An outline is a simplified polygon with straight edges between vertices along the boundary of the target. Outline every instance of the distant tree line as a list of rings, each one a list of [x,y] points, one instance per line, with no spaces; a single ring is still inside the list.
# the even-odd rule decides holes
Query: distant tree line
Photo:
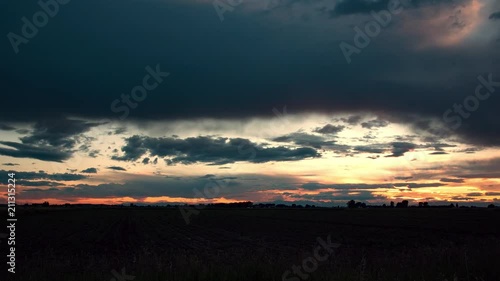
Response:
[[[248,201],[244,202],[222,203],[216,203],[192,205],[185,204],[183,205],[164,205],[160,206],[156,205],[148,205],[131,203],[127,206],[121,204],[117,205],[93,204],[71,204],[67,203],[62,205],[51,205],[46,201],[43,203],[24,204],[24,207],[67,207],[65,208],[80,207],[121,208],[178,208],[179,206],[190,207],[202,206],[205,208],[241,208],[264,209],[268,209],[272,208],[281,209],[286,208],[291,209],[332,208],[341,208],[339,207],[322,207],[308,204],[304,205],[294,203],[289,205],[285,204],[263,203],[254,204],[253,202]],[[428,202],[419,202],[418,205],[410,206],[408,200],[404,200],[396,203],[392,201],[388,204],[376,205],[368,205],[363,202],[356,202],[355,200],[351,200],[346,203],[348,209],[365,208],[459,208],[459,205],[451,203],[448,205],[435,205],[431,206]],[[486,207],[491,209],[496,208],[495,204],[490,204]],[[474,206],[460,206],[460,208],[477,208]]]
[[[409,206],[409,202],[408,200],[404,200],[395,204],[392,200],[389,206],[388,207],[385,203],[381,206],[373,205],[368,205],[364,203],[360,202],[357,202],[353,200],[351,200],[347,202],[347,208],[378,208],[382,207],[383,208],[407,208],[411,207],[426,208],[459,208],[458,202],[457,204],[450,203],[449,205],[438,205],[432,206],[427,202],[420,202],[419,201],[418,206]],[[495,204],[490,204],[486,207],[489,208],[496,208]],[[463,206],[459,207],[462,208],[467,208],[469,207]],[[471,208],[476,208],[475,206],[471,206]]]

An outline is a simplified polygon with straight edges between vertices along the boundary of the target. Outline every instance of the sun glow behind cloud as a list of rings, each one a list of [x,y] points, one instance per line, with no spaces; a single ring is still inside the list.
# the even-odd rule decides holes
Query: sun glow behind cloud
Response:
[[[471,1],[458,2],[452,6],[448,5],[432,5],[426,6],[414,11],[406,11],[400,15],[404,24],[398,28],[406,36],[414,36],[418,39],[417,48],[440,47],[446,47],[455,46],[463,42],[477,31],[478,27],[484,22],[488,20],[486,16],[482,13],[482,9],[486,6],[485,1],[477,0],[469,0]]]

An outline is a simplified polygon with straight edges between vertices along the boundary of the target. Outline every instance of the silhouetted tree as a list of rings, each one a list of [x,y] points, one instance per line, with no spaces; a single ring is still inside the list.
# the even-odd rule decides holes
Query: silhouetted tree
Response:
[[[354,200],[350,200],[347,204],[348,208],[356,208],[356,202]]]
[[[425,207],[429,207],[429,203],[428,202],[424,202],[423,206]]]
[[[488,208],[495,208],[495,205],[494,204],[490,204],[489,206],[488,204]]]
[[[393,208],[395,207],[395,204],[392,200],[390,203],[390,207]]]
[[[353,201],[355,200],[351,200],[347,203],[347,207],[350,208],[365,208],[367,207],[366,203],[359,202]]]
[[[403,202],[399,202],[396,204],[396,208],[407,208],[409,204],[410,203],[406,200],[401,201]]]
[[[421,208],[425,205],[424,204],[423,202],[419,202],[419,203],[418,207]]]

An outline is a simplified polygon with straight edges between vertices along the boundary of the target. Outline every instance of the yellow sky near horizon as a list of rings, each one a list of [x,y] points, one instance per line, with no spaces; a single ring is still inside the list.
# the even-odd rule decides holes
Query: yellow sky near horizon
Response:
[[[467,174],[479,174],[483,172],[462,170],[461,167],[471,167],[473,161],[486,163],[492,159],[500,159],[500,149],[472,146],[454,137],[435,143],[423,142],[424,135],[416,134],[408,125],[388,122],[369,128],[360,124],[379,119],[374,116],[366,115],[356,126],[340,121],[348,115],[331,116],[315,115],[287,115],[286,120],[282,118],[219,122],[215,120],[182,121],[167,123],[129,124],[125,127],[117,123],[107,123],[93,128],[77,140],[87,149],[75,152],[74,156],[63,163],[49,162],[34,159],[0,156],[0,163],[16,163],[20,165],[3,168],[19,172],[34,172],[43,171],[48,174],[83,174],[86,178],[72,181],[53,181],[65,184],[56,188],[63,190],[81,185],[98,187],[109,184],[124,185],[137,182],[147,189],[148,183],[161,185],[166,178],[178,178],[197,179],[209,174],[215,177],[235,177],[231,181],[243,186],[241,190],[211,198],[198,197],[191,191],[178,195],[169,195],[171,182],[165,182],[165,194],[149,196],[146,189],[144,195],[118,196],[101,195],[86,191],[86,196],[80,197],[66,193],[42,198],[38,195],[32,199],[27,191],[18,199],[24,202],[48,200],[52,202],[105,203],[141,202],[146,203],[175,202],[197,203],[243,201],[309,201],[323,203],[329,200],[314,196],[331,195],[330,203],[360,191],[365,195],[367,191],[371,196],[359,199],[373,203],[399,199],[464,202],[496,201],[500,190],[500,178],[476,177],[467,178]],[[156,156],[145,155],[136,161],[118,161],[110,158],[124,154],[121,150],[126,143],[126,138],[135,135],[156,138],[169,138],[175,135],[179,139],[201,136],[236,138],[245,138],[264,147],[275,147],[284,146],[294,149],[305,145],[292,142],[277,142],[276,138],[282,136],[307,137],[317,137],[327,144],[317,149],[321,157],[290,161],[273,161],[258,163],[243,161],[221,165],[200,162],[187,165],[180,163],[169,165],[160,157],[156,165],[151,163]],[[416,146],[398,157],[390,157],[393,142],[412,143]],[[339,132],[328,136],[314,131],[328,124],[345,127]],[[48,185],[25,186],[19,184],[19,191],[34,189],[45,190],[56,187]],[[382,153],[370,153],[355,151],[356,147],[381,149]],[[322,185],[313,190],[304,189],[304,185],[310,183]],[[435,154],[438,143],[447,143],[440,149],[448,154]],[[95,174],[85,174],[82,170],[93,167],[99,171]],[[337,186],[343,184],[349,185],[362,184],[370,185],[363,188]],[[9,134],[7,141],[15,141],[20,135]],[[410,184],[421,184],[425,187],[405,187],[406,182]],[[152,158],[147,166],[141,162],[146,157]],[[476,148],[476,153],[465,153],[467,148]],[[88,156],[89,151],[99,151],[92,157]],[[108,167],[121,167],[123,171],[112,170]],[[388,184],[398,184],[398,186],[379,188]],[[338,147],[345,147],[346,151],[337,151]],[[203,183],[192,183],[198,186],[203,189]],[[120,127],[122,132],[114,134]],[[40,179],[33,182],[48,180]]]

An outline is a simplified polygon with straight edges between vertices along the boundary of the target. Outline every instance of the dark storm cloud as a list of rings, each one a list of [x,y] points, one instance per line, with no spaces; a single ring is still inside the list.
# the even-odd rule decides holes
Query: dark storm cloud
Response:
[[[437,187],[444,186],[447,184],[439,183],[416,183],[412,182],[396,183],[391,183],[369,184],[324,184],[313,182],[302,184],[302,188],[309,190],[328,189],[345,189],[356,190],[379,189],[388,189],[405,187],[412,188]]]
[[[16,172],[16,178],[20,180],[41,180],[45,179],[63,181],[72,181],[81,180],[87,178],[86,176],[78,174],[63,173],[59,173],[49,174],[43,171],[40,171],[36,172]],[[0,170],[0,174],[1,173],[7,174],[9,172],[4,170]]]
[[[88,143],[81,145],[78,149],[78,151],[86,153],[89,157],[95,158],[99,155],[100,151],[101,150],[92,149],[91,146],[90,142],[86,142]],[[91,138],[87,138],[87,140],[91,140]]]
[[[455,196],[451,198],[452,200],[463,201],[468,201],[473,200],[476,198],[470,197],[459,196]],[[432,198],[430,199],[435,199],[433,198]]]
[[[414,178],[411,176],[407,176],[409,177],[395,177],[396,180],[408,180]]]
[[[396,187],[407,187],[411,189],[412,188],[421,188],[434,187],[438,187],[445,186],[448,184],[438,183],[397,183],[393,185]]]
[[[44,161],[61,162],[70,158],[74,152],[74,147],[79,143],[89,138],[81,135],[87,132],[93,127],[100,125],[100,123],[93,123],[85,121],[62,118],[56,119],[43,119],[38,121],[33,125],[33,129],[29,135],[20,138],[21,143],[13,142],[0,142],[0,143],[13,149],[5,148],[0,148],[0,155],[9,156],[19,158],[31,158]],[[89,156],[96,156],[99,151],[90,149],[89,145],[80,145],[80,151],[88,152]]]
[[[115,129],[113,133],[114,134],[116,135],[125,133],[127,130],[125,127],[122,127]]]
[[[453,138],[460,140],[463,143],[480,146],[500,146],[500,134],[498,128],[500,128],[500,120],[495,118],[491,118],[491,114],[495,114],[495,110],[493,104],[500,101],[500,99],[490,99],[488,103],[481,103],[481,109],[471,113],[469,117],[466,121],[462,120],[462,124],[459,128],[454,130],[450,127],[450,123],[433,124],[431,118],[416,114],[406,115],[397,114],[390,117],[395,122],[407,124],[414,129],[417,133],[435,138],[438,141],[447,141]],[[456,100],[448,105],[448,109],[454,106],[462,106],[463,100]],[[471,96],[470,92],[469,94],[464,94],[464,97]],[[470,86],[471,89],[475,89],[477,86]],[[500,81],[500,79],[496,78],[493,81]]]
[[[88,156],[92,158],[97,158],[98,154],[99,156],[100,151],[98,150],[91,150],[88,152]]]
[[[29,133],[30,131],[27,129],[20,129],[16,130],[17,133],[23,135],[25,135]]]
[[[356,146],[353,148],[356,152],[369,153],[384,153],[387,149],[383,147],[380,146],[382,145],[375,144],[373,145],[360,146]]]
[[[9,131],[10,131],[17,129],[13,127],[5,124],[0,123],[0,130]]]
[[[183,164],[208,163],[212,165],[219,165],[241,161],[245,161],[255,163],[261,163],[273,161],[295,161],[309,158],[320,157],[320,155],[316,150],[306,147],[302,147],[293,149],[282,146],[276,147],[265,147],[260,144],[254,143],[247,139],[239,138],[231,138],[204,136],[185,138],[187,139],[173,138],[154,138],[136,135],[125,139],[127,144],[120,149],[125,153],[121,156],[113,156],[112,159],[123,161],[135,161],[148,152],[151,156],[157,156],[161,158],[168,157],[166,160],[168,164],[174,164],[179,163]]]
[[[363,117],[360,115],[352,115],[354,116],[350,116],[347,118],[341,118],[340,120],[350,125],[357,125],[361,121]]]
[[[323,134],[336,134],[342,131],[345,127],[346,126],[337,126],[329,124],[325,125],[326,126],[316,128],[314,131],[315,132]]]
[[[352,40],[354,33],[351,26],[340,17],[331,20],[331,30],[325,28],[324,23],[305,25],[289,24],[288,19],[270,19],[272,13],[244,13],[244,7],[234,12],[231,24],[222,24],[213,9],[212,3],[165,1],[73,1],[62,8],[55,18],[26,44],[19,45],[20,53],[15,55],[8,39],[0,41],[2,60],[0,67],[3,104],[15,105],[22,101],[22,106],[6,106],[0,113],[0,119],[8,124],[12,121],[35,121],[55,117],[119,118],[110,108],[111,103],[142,83],[146,66],[160,65],[162,70],[171,72],[171,78],[149,94],[131,113],[127,120],[173,120],[209,117],[219,119],[261,117],[272,117],[274,106],[286,104],[291,113],[382,113],[394,116],[391,122],[412,124],[431,118],[441,119],[444,111],[474,92],[478,75],[498,71],[491,61],[498,58],[497,45],[417,49],[413,48],[421,38],[417,35],[393,32],[390,28],[384,30],[384,38],[370,45],[349,66],[337,45],[344,40]],[[455,133],[473,144],[500,145],[500,100],[493,94]],[[17,1],[7,1],[0,12],[3,23],[0,29],[5,34],[12,32],[21,34],[23,16],[30,17],[38,7],[35,2],[28,4]],[[366,5],[383,5],[386,1],[342,1],[338,13],[355,13],[367,11]],[[50,142],[71,145],[74,138],[53,139],[39,131],[25,141]],[[414,22],[395,22],[400,27],[413,26]],[[361,24],[366,20],[353,18],[352,24]],[[89,11],[100,11],[89,18]],[[317,1],[304,1],[315,6]],[[451,1],[437,1],[447,5]],[[431,1],[415,1],[425,4]]]
[[[81,173],[97,173],[97,169],[95,168],[89,168],[82,170]]]
[[[484,194],[480,192],[472,192],[474,193],[469,193],[465,195],[469,197],[474,197],[483,196]]]
[[[77,174],[63,173],[61,174],[49,174],[48,177],[50,179],[64,181],[73,181],[80,180],[88,177],[86,176]]]
[[[464,163],[454,166],[452,170],[449,171],[449,173],[454,173],[454,176],[458,178],[500,178],[500,172],[497,167],[500,167],[500,158],[493,158],[486,160],[468,161]]]
[[[395,142],[391,143],[392,147],[392,154],[385,157],[399,157],[404,155],[404,153],[405,153],[416,148],[416,145],[412,143],[404,142]]]
[[[389,122],[384,120],[378,119],[374,119],[369,121],[361,123],[361,126],[368,129],[385,127],[389,125]]]
[[[334,145],[335,141],[329,141],[324,137],[300,132],[296,132],[290,134],[274,138],[272,141],[279,142],[283,142],[292,143],[298,145],[308,146],[319,149],[326,146]],[[328,128],[325,130],[334,131],[336,128]],[[328,134],[330,133],[325,133]]]
[[[315,182],[311,182],[302,185],[302,188],[308,190],[329,189],[368,189],[389,188],[393,188],[393,186],[394,185],[385,183],[381,184],[323,184]]]
[[[494,20],[499,20],[500,18],[500,11],[493,13],[489,16],[489,19]]]
[[[106,168],[110,170],[121,171],[127,171],[125,168],[117,166],[110,166]]]
[[[417,145],[413,143],[401,141],[385,143],[378,143],[363,145],[352,146],[335,144],[334,141],[328,141],[321,136],[312,135],[304,133],[292,133],[287,135],[275,138],[273,141],[282,142],[286,142],[298,145],[310,146],[319,149],[329,150],[341,154],[353,155],[363,153],[383,154],[390,151],[392,153],[385,157],[398,157],[402,156],[407,152],[417,148],[433,148],[439,151],[429,154],[448,154],[443,151],[443,147],[455,147],[455,145],[440,143],[421,145]],[[402,138],[398,137],[395,139],[410,139],[408,138]],[[373,160],[379,157],[371,157]]]
[[[0,155],[8,156],[18,158],[29,158],[36,159],[44,161],[61,162],[68,159],[72,156],[71,152],[59,150],[55,148],[51,147],[43,146],[35,146],[12,142],[0,141],[0,144],[11,147],[14,149],[4,148],[0,148]]]
[[[366,14],[374,11],[387,10],[390,2],[395,0],[340,0],[333,10],[330,11],[330,16],[334,17],[346,15],[359,14]],[[458,3],[470,1],[471,0],[397,0],[396,2],[400,5],[406,7],[413,8],[421,6],[427,4],[458,4]]]
[[[487,173],[478,173],[460,174],[456,175],[457,177],[468,178],[474,178],[472,179],[479,178],[484,179],[488,178],[492,178],[497,179],[495,178],[500,178],[500,172],[491,172]]]
[[[66,185],[58,182],[50,181],[32,181],[20,180],[15,183],[21,186],[64,186]]]
[[[464,179],[456,178],[458,179],[448,178],[444,178],[440,179],[441,182],[445,182],[458,183],[464,183]]]
[[[32,135],[20,138],[24,144],[33,145],[48,145],[65,149],[72,149],[78,141],[74,138],[83,133],[88,132],[91,128],[103,124],[97,123],[93,123],[80,120],[64,119],[43,119],[34,124]],[[82,151],[89,148],[85,146],[82,146]]]
[[[434,148],[435,151],[440,152],[445,151],[444,147],[445,148],[450,148],[457,147],[457,145],[455,145],[444,143],[429,143],[431,144],[421,145],[418,147],[427,148]]]
[[[219,175],[212,175],[208,177],[170,177],[148,176],[138,176],[133,179],[122,184],[114,183],[106,183],[97,185],[81,184],[54,189],[23,189],[20,193],[23,198],[32,200],[39,198],[55,198],[64,199],[70,201],[76,198],[99,198],[130,197],[138,199],[149,197],[165,196],[176,197],[207,199],[206,195],[203,194],[203,190],[207,185],[211,186],[218,185],[220,188],[220,196],[228,198],[239,195],[264,190],[270,186],[276,189],[295,189],[293,179],[282,177],[278,177],[259,175],[245,175],[235,177],[231,177]]]
[[[464,153],[469,154],[473,154],[484,149],[480,148],[465,148],[467,149],[455,150],[454,152]]]
[[[138,159],[146,153],[148,148],[144,147],[144,143],[145,137],[134,135],[134,136],[127,138],[126,139],[126,145],[121,148],[121,151],[125,154],[122,156],[113,156],[112,158],[113,160],[128,161],[134,161]]]
[[[395,139],[397,141],[409,142],[414,141],[414,139],[417,137],[413,135],[398,135],[400,136],[396,136]]]
[[[371,12],[372,10],[377,11],[381,10],[386,9],[389,2],[389,0],[377,0],[373,1],[367,0],[344,0],[339,2],[331,12],[330,10],[330,15],[333,17],[337,16]]]

